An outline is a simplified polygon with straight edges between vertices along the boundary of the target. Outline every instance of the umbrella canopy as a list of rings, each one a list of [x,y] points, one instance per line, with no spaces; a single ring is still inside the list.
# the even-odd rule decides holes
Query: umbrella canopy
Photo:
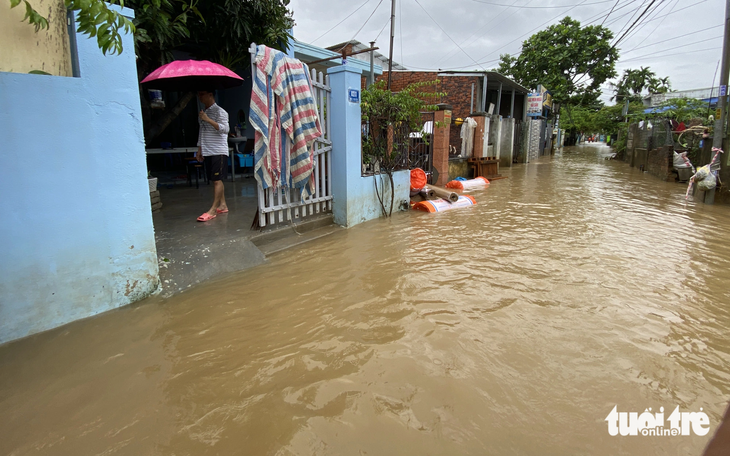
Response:
[[[239,86],[243,83],[243,79],[235,73],[224,66],[205,60],[180,60],[161,66],[140,82],[148,89],[154,89],[176,91],[194,91],[209,88],[222,89]]]

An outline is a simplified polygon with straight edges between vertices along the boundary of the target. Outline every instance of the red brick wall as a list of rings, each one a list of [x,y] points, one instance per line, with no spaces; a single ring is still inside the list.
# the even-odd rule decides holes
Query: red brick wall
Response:
[[[393,91],[400,91],[411,83],[440,80],[438,85],[424,88],[424,92],[445,92],[446,96],[440,102],[452,105],[452,120],[449,144],[456,148],[458,154],[461,149],[460,128],[453,123],[455,119],[468,117],[471,112],[471,85],[474,84],[474,109],[478,111],[477,99],[480,95],[480,76],[443,76],[439,78],[437,72],[416,72],[400,71],[393,72],[392,87]],[[376,79],[387,81],[388,72],[386,71]]]

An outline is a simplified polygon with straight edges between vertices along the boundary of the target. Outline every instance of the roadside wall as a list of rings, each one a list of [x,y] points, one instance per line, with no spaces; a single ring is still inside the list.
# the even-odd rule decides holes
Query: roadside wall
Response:
[[[2,255],[0,262],[0,344],[46,330],[145,298],[158,288],[158,267],[148,185],[133,40],[131,35],[124,35],[124,53],[119,56],[104,56],[94,40],[77,34],[80,77],[64,77],[8,73],[0,73],[0,135],[0,158],[5,165],[0,170],[0,211],[6,216],[0,231]],[[124,9],[123,14],[131,16],[132,11]]]
[[[500,147],[499,156],[499,166],[502,168],[511,167],[513,163],[514,135],[514,128],[515,120],[512,118],[501,118],[501,124],[500,139],[499,143]]]
[[[0,2],[0,61],[0,72],[28,73],[33,70],[39,70],[57,76],[72,76],[71,53],[66,19],[67,15],[64,0],[34,0],[30,3],[38,12],[49,20],[49,29],[35,31],[35,27],[23,20],[26,11],[24,2],[11,10],[9,1]]]
[[[381,217],[382,213],[376,192],[376,181],[380,190],[382,179],[388,180],[387,175],[373,176],[362,176],[362,147],[361,128],[362,124],[360,102],[349,99],[347,90],[360,87],[361,73],[350,66],[343,65],[327,69],[330,76],[331,96],[331,114],[332,165],[333,215],[335,223],[346,227],[350,227],[365,221]],[[394,213],[403,207],[401,203],[409,201],[410,185],[410,172],[406,170],[394,172]],[[391,191],[389,183],[385,183],[386,209],[389,205]]]
[[[675,177],[673,173],[671,172],[673,168],[673,147],[667,145],[659,147],[648,152],[646,160],[647,164],[646,168],[649,173],[665,181],[674,181]]]

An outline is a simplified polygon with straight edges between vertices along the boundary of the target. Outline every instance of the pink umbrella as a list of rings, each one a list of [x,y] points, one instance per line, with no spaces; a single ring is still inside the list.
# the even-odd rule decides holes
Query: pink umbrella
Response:
[[[148,89],[155,89],[175,91],[193,91],[210,88],[217,89],[223,89],[238,86],[243,83],[243,79],[235,73],[224,66],[205,60],[187,60],[185,61],[174,61],[158,68],[140,82]]]

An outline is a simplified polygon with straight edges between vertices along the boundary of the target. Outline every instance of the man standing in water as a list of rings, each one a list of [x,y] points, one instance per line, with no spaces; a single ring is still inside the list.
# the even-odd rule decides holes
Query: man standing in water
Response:
[[[197,159],[200,163],[204,161],[208,179],[214,183],[214,201],[210,209],[197,218],[198,221],[205,222],[213,219],[219,214],[229,212],[225,201],[223,179],[227,178],[228,164],[228,151],[227,138],[229,130],[229,117],[226,111],[215,103],[215,90],[202,90],[197,93],[198,98],[205,108],[199,112],[199,133]]]

